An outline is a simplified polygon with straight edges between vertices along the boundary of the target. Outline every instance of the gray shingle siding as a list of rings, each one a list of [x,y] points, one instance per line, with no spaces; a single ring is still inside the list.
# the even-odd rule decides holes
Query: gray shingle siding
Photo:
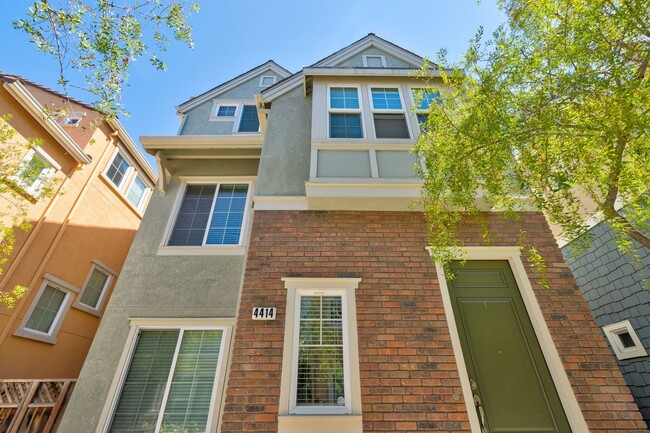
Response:
[[[593,236],[592,246],[575,256],[576,251],[570,244],[562,248],[564,254],[583,293],[600,327],[625,320],[629,320],[646,350],[650,352],[650,290],[644,288],[644,278],[646,285],[650,285],[650,251],[646,248],[637,245],[640,264],[632,265],[630,257],[623,255],[617,250],[610,225],[602,223],[589,230]],[[650,356],[617,361],[619,366],[648,426],[650,427]]]

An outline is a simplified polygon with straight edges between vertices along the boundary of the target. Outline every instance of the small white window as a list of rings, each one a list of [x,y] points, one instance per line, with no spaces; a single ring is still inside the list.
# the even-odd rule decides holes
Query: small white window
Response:
[[[647,356],[647,353],[628,319],[620,322],[604,326],[603,330],[609,341],[612,348],[618,359],[622,360],[632,358]]]
[[[385,56],[379,55],[363,55],[363,66],[373,68],[386,68],[386,61]]]
[[[71,113],[66,113],[61,117],[59,122],[61,126],[74,127],[78,127],[86,113],[80,112],[69,112]]]
[[[56,336],[71,302],[73,294],[79,292],[79,289],[53,276],[46,274],[43,283],[25,317],[14,335],[37,340],[52,344],[56,343]]]
[[[349,415],[361,415],[358,348],[354,291],[361,279],[349,278],[283,278],[287,292],[287,311],[282,381],[290,386],[282,386],[282,392],[289,389],[288,399],[281,395],[281,401],[288,401],[288,406],[280,405],[280,414],[295,419],[300,416],[317,414],[346,415],[341,421],[358,422],[358,428],[361,432],[361,423]],[[281,417],[281,424],[291,420],[286,417]]]
[[[32,148],[27,152],[18,165],[17,171],[11,176],[11,180],[18,186],[30,195],[35,197],[39,195],[40,193],[57,170],[61,168],[55,161],[40,148]]]
[[[164,326],[165,319],[159,319],[162,324],[138,327],[130,340],[131,349],[120,379],[119,389],[110,408],[110,415],[103,430],[107,433],[145,431],[154,433],[167,432],[215,432],[222,393],[231,326],[203,326],[199,324],[189,324],[185,326]]]
[[[216,104],[215,107],[214,114],[211,119],[214,120],[233,121],[237,114],[238,105],[234,104]]]
[[[140,209],[141,205],[146,194],[147,188],[143,181],[140,179],[139,175],[136,174],[133,179],[130,186],[126,197],[128,201],[132,204],[135,209]]]
[[[107,267],[97,260],[93,260],[93,264],[87,277],[81,292],[74,306],[74,307],[85,311],[98,316],[105,299],[108,291],[116,274],[116,272]]]
[[[272,85],[276,83],[277,78],[274,76],[262,76],[260,79],[259,87],[267,87]]]

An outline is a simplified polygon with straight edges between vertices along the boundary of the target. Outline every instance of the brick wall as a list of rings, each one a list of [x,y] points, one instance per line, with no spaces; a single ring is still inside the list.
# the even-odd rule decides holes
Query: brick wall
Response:
[[[421,214],[406,212],[375,212],[257,211],[255,213],[224,409],[222,432],[276,432],[281,373],[286,295],[281,277],[361,277],[362,281],[356,292],[363,422],[365,432],[426,431],[457,432],[470,430],[435,270],[426,251],[425,225]],[[524,263],[579,402],[592,432],[620,431],[645,431],[636,406],[550,232],[543,216],[530,213],[519,223],[488,215],[493,245],[517,245],[521,237],[536,244],[547,262],[551,290],[536,284],[537,277],[524,257]],[[458,231],[468,245],[483,245],[479,223],[467,220]],[[252,321],[251,313],[253,306],[277,306],[278,316],[276,321]]]

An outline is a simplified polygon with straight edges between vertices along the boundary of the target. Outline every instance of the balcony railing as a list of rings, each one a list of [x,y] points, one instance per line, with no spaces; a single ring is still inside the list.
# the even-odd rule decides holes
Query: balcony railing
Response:
[[[0,433],[47,433],[54,432],[64,406],[76,382],[74,379],[53,379],[49,380],[0,380]]]

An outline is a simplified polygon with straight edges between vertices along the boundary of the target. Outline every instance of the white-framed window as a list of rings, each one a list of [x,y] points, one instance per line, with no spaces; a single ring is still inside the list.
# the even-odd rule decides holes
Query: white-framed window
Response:
[[[233,122],[232,134],[237,134],[241,133],[246,134],[256,134],[260,132],[260,128],[259,119],[256,106],[254,101],[232,100],[214,100],[212,111],[209,118],[210,121],[229,122]]]
[[[61,115],[59,122],[60,125],[66,127],[78,127],[81,121],[86,114],[85,112],[69,112]]]
[[[16,171],[11,177],[12,182],[14,183],[31,196],[38,196],[57,170],[61,170],[61,166],[39,147],[32,147],[24,156],[19,163]]]
[[[252,182],[235,179],[222,179],[207,182],[195,181],[186,181],[181,189],[182,197],[176,207],[173,221],[165,245],[167,247],[240,247],[244,244],[245,229],[249,213]]]
[[[66,282],[46,273],[44,280],[24,318],[14,335],[28,338],[52,344],[56,343],[56,335],[61,326],[66,313],[70,306],[74,294],[79,292],[79,289]]]
[[[116,272],[98,260],[94,259],[81,291],[74,305],[74,307],[98,316],[105,299],[113,281],[116,276]]]
[[[115,188],[120,195],[124,197],[129,204],[140,214],[144,208],[146,203],[153,191],[153,187],[146,183],[136,169],[134,165],[119,148],[115,150],[110,162],[103,173],[103,177],[108,181],[111,186]]]
[[[215,120],[225,120],[232,121],[236,117],[238,109],[238,105],[234,104],[217,104],[214,111]]]
[[[363,66],[373,68],[384,68],[387,66],[385,56],[381,55],[362,55],[363,62]]]
[[[278,77],[270,75],[272,76],[261,76],[260,78],[259,87],[267,87],[272,85],[276,83]]]
[[[361,413],[358,344],[356,318],[355,290],[361,280],[357,278],[283,278],[287,292],[286,320],[280,409],[280,427],[278,431],[283,431],[283,425],[288,425],[303,415],[345,415],[340,422],[351,422],[361,432]]]
[[[364,138],[362,122],[362,106],[360,96],[360,89],[356,86],[328,86],[328,104],[329,138]]]
[[[439,92],[425,88],[417,87],[411,87],[411,94],[412,102],[419,127],[422,129],[422,125],[426,123],[429,113],[429,108],[432,103],[438,103],[440,100]]]
[[[105,433],[145,431],[154,432],[216,432],[222,397],[226,362],[228,355],[232,325],[210,324],[227,321],[216,319],[193,320],[189,319],[132,319],[132,329],[113,388],[113,398],[108,401],[108,411],[102,423]]]
[[[608,339],[613,350],[619,360],[648,356],[647,352],[641,342],[629,320],[625,320],[617,323],[604,326],[602,329]]]
[[[375,132],[376,139],[407,139],[411,138],[408,124],[406,116],[405,104],[399,87],[369,87],[373,121]]]

